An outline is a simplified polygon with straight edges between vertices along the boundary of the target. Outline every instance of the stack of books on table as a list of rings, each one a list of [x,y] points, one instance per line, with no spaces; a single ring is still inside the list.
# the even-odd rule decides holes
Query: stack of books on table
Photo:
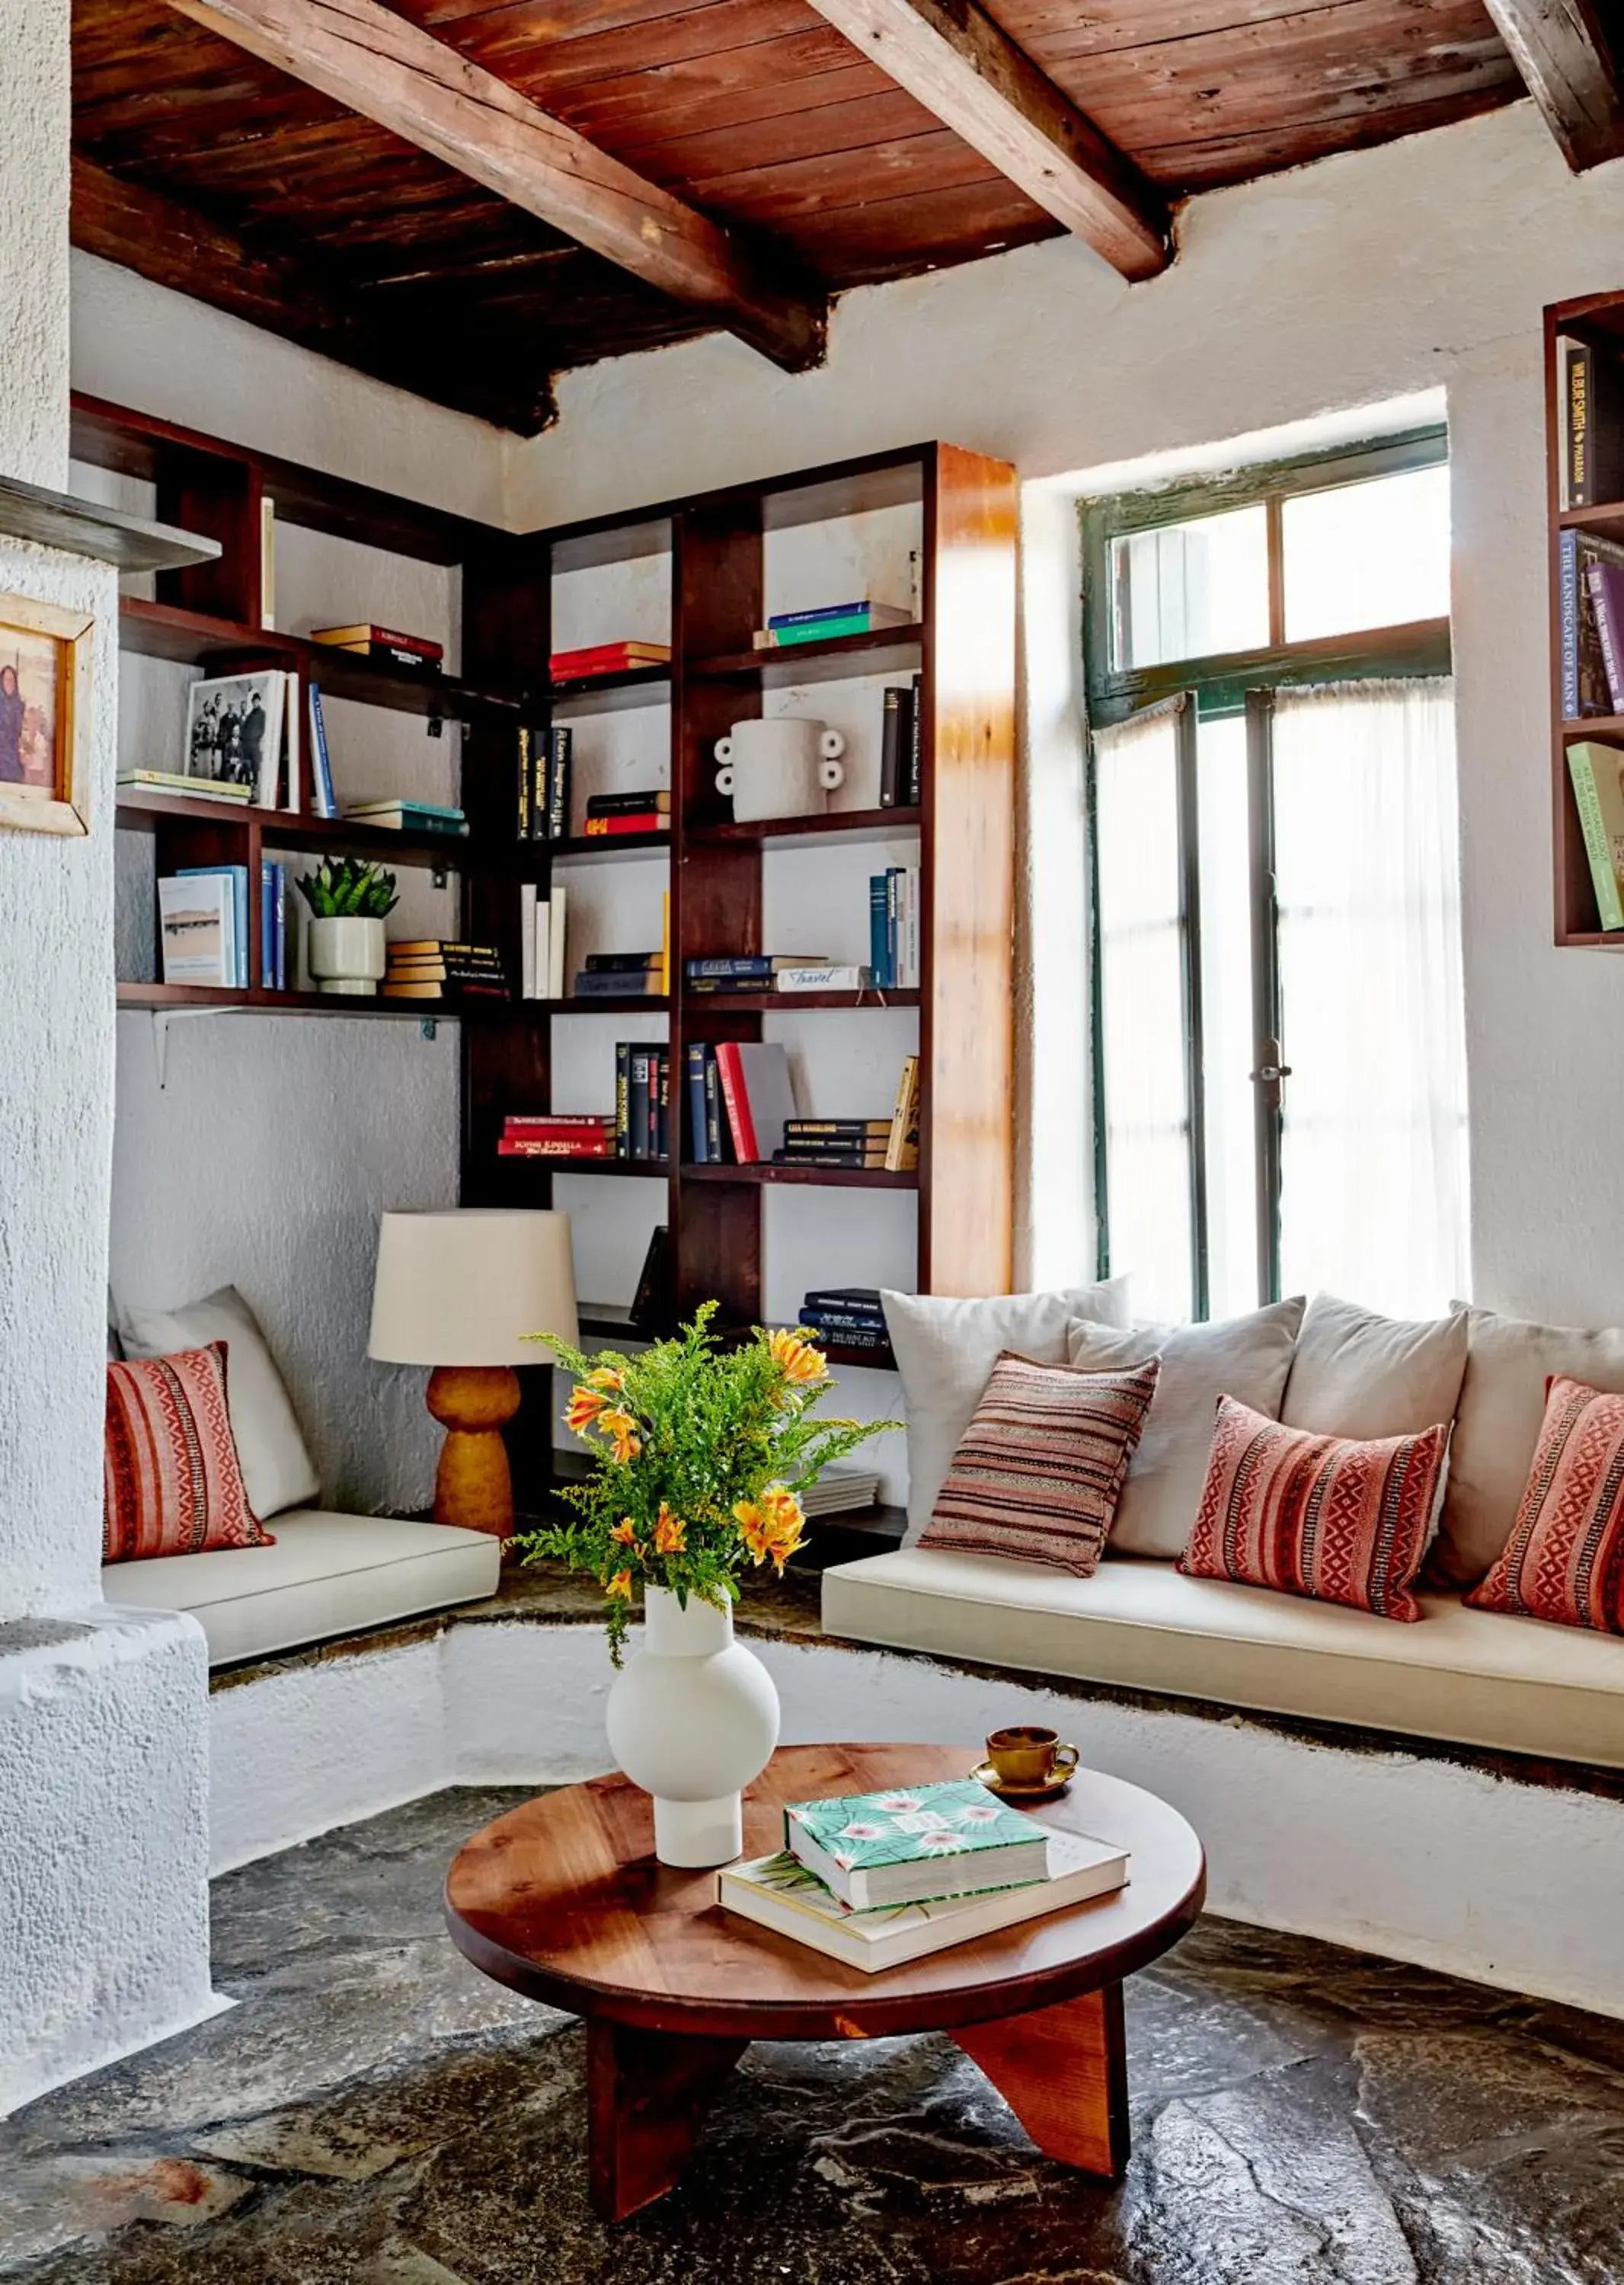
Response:
[[[586,800],[584,831],[587,838],[618,837],[631,835],[670,832],[671,795],[665,790],[592,795]]]
[[[617,1157],[632,1160],[663,1160],[668,1156],[670,1117],[669,1051],[664,1042],[617,1042],[616,1048],[616,1103],[615,1127]]]
[[[783,993],[862,989],[870,979],[867,969],[832,962],[824,955],[802,954],[718,955],[687,959],[683,966],[688,992],[709,995],[772,991]]]
[[[765,626],[754,634],[754,647],[757,649],[790,647],[913,624],[913,615],[907,609],[863,598],[854,601],[770,615]]]
[[[878,1289],[828,1288],[808,1291],[797,1316],[800,1323],[834,1346],[889,1352],[890,1338]]]
[[[799,1495],[804,1512],[809,1519],[827,1518],[866,1510],[875,1505],[879,1496],[880,1480],[878,1474],[868,1470],[837,1464],[826,1468],[816,1482]]]
[[[786,1810],[783,1851],[724,1868],[718,1875],[718,1900],[726,1909],[867,1973],[891,1967],[1119,1889],[1129,1878],[1129,1855],[1112,1842],[1044,1825],[1001,1802],[972,1779],[792,1805]]]
[[[383,828],[464,837],[469,829],[464,811],[459,806],[433,804],[405,797],[392,797],[347,805],[343,816],[356,822]]]
[[[670,644],[633,640],[623,640],[600,645],[553,653],[550,661],[551,679],[555,682],[584,680],[637,669],[668,664],[671,656]]]
[[[509,985],[498,948],[461,940],[414,939],[392,941],[388,946],[386,976],[381,987],[382,996],[426,1001],[450,1001],[509,998]]]
[[[617,1154],[616,1122],[614,1113],[547,1113],[507,1115],[498,1147],[498,1156],[551,1158],[614,1158]]]
[[[354,655],[366,656],[407,670],[437,675],[443,667],[443,646],[438,640],[369,623],[354,624],[312,630],[311,640]]]

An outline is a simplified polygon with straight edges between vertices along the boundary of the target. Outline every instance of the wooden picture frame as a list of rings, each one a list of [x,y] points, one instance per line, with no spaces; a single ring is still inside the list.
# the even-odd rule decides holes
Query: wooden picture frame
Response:
[[[82,836],[90,832],[91,774],[90,721],[93,616],[21,595],[0,595],[0,829]]]

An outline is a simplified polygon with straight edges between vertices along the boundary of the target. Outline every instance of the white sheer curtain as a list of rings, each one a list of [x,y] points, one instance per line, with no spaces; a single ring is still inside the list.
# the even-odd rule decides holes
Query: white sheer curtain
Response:
[[[1094,737],[1107,1203],[1112,1273],[1132,1272],[1134,1314],[1173,1322],[1189,1318],[1192,1307],[1189,1107],[1184,1044],[1183,928],[1179,856],[1177,779],[1180,706],[1155,708],[1120,726],[1100,729]]]
[[[1468,1290],[1468,1165],[1453,684],[1432,679],[1361,682],[1277,694],[1274,728],[1274,789],[1285,1081],[1281,1212],[1283,1292],[1331,1290],[1393,1315],[1431,1315]]]

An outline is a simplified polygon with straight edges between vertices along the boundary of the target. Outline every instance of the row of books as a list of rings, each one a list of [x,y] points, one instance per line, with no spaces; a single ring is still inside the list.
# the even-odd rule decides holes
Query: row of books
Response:
[[[619,1155],[615,1113],[539,1113],[507,1115],[498,1146],[498,1156],[545,1158],[614,1158]]]
[[[875,989],[917,989],[922,982],[922,876],[918,866],[888,868],[885,874],[871,876],[869,885],[870,962]]]
[[[710,995],[770,991],[785,993],[867,989],[873,983],[873,973],[867,967],[831,962],[824,955],[783,954],[727,954],[689,958],[684,962],[684,980],[690,993]]]
[[[878,1289],[848,1287],[809,1290],[798,1313],[798,1323],[828,1342],[851,1348],[890,1351],[890,1337]]]
[[[517,734],[516,836],[522,841],[561,841],[569,836],[574,734],[568,725],[537,729],[521,724]]]
[[[1557,466],[1559,506],[1564,510],[1624,500],[1624,367],[1616,357],[1572,335],[1560,335],[1556,341],[1558,443]]]
[[[218,865],[180,868],[158,879],[159,934],[161,979],[165,984],[245,990],[250,985],[248,873],[245,865]],[[277,926],[267,890],[267,876],[283,874],[282,867],[267,865],[262,876],[262,976],[269,982],[278,972]],[[286,888],[273,891],[286,934]],[[285,954],[280,962],[285,983]]]
[[[904,1059],[891,1114],[889,1119],[846,1118],[820,1119],[792,1117],[786,1120],[783,1141],[773,1155],[782,1164],[905,1172],[914,1171],[919,1164],[920,1059],[912,1054]]]
[[[864,597],[853,601],[768,616],[765,626],[754,632],[753,646],[757,649],[788,648],[913,624],[915,614],[908,609]]]
[[[381,988],[383,997],[426,1001],[455,1001],[464,999],[508,999],[511,987],[498,948],[462,939],[397,939],[388,946],[386,975]]]
[[[781,1851],[723,1868],[717,1876],[717,1900],[725,1908],[865,1973],[898,1966],[1121,1888],[1129,1879],[1130,1855],[1113,1841],[1048,1826],[1004,1804],[973,1779],[792,1804],[785,1811]]]

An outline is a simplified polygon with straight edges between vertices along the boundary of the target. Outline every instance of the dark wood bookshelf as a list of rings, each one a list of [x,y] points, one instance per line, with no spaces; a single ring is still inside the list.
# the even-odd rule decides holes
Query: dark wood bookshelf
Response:
[[[780,1185],[827,1194],[831,1260],[840,1259],[839,1190],[893,1190],[916,1197],[914,1284],[945,1294],[1008,1291],[1013,1262],[1013,968],[1016,481],[1008,464],[931,441],[519,536],[82,397],[75,404],[73,452],[154,485],[158,516],[215,544],[218,554],[158,572],[155,601],[125,599],[120,627],[127,648],[211,671],[278,664],[333,696],[461,722],[461,801],[472,828],[467,837],[396,832],[312,814],[307,739],[302,812],[243,810],[151,789],[122,789],[117,821],[155,838],[158,871],[227,861],[248,867],[250,986],[237,993],[126,982],[119,1006],[158,1010],[210,1006],[293,1016],[460,1021],[461,1198],[467,1205],[551,1205],[554,1174],[659,1182],[674,1278],[663,1315],[672,1323],[710,1298],[734,1329],[762,1320],[765,1191]],[[561,1001],[390,1001],[264,991],[260,973],[260,857],[274,850],[345,851],[456,875],[461,935],[498,946],[514,983],[520,978],[521,883],[546,893],[555,869],[655,857],[669,860],[671,995]],[[915,1014],[921,1072],[921,1158],[916,1171],[690,1164],[685,1055],[689,1044],[759,1041],[773,1017],[883,1009]],[[686,959],[764,949],[764,866],[768,852],[903,838],[916,841],[922,883],[920,986],[891,993],[688,993],[681,984]],[[885,674],[919,677],[924,799],[919,804],[738,824],[714,784],[714,742],[785,685]],[[280,521],[461,570],[460,672],[420,676],[263,625],[261,509],[269,499]],[[668,1029],[673,1152],[668,1162],[500,1158],[503,1119],[552,1104],[554,1025],[584,1017],[653,1017]],[[670,694],[670,830],[520,843],[514,817],[517,728],[659,701]],[[764,652],[750,643],[768,609],[766,556],[771,535],[798,525],[906,503],[920,509],[922,603],[917,624]],[[555,686],[549,679],[553,578],[592,565],[659,556],[669,565],[671,663]],[[516,1459],[545,1475],[552,1441],[545,1371],[538,1370],[514,1435]],[[623,1309],[598,1302],[580,1313],[588,1338],[637,1339]],[[885,1370],[890,1353],[833,1344],[832,1362]]]
[[[1564,714],[1561,538],[1565,531],[1587,534],[1624,546],[1624,502],[1604,503],[1565,508],[1562,506],[1563,376],[1558,369],[1557,343],[1562,337],[1577,338],[1600,355],[1624,365],[1624,291],[1551,305],[1545,314],[1549,534],[1548,553],[1550,622],[1551,767],[1554,940],[1558,947],[1624,952],[1624,930],[1604,931],[1568,765],[1568,748],[1588,741],[1617,747],[1624,765],[1624,716],[1614,712],[1573,718]]]

